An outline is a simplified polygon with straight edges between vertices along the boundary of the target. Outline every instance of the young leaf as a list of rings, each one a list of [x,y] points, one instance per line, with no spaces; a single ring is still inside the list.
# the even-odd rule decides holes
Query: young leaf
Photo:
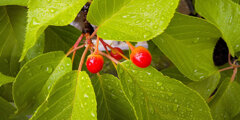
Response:
[[[228,48],[231,54],[234,56],[235,53],[240,51],[240,40],[239,36],[240,30],[238,29],[240,26],[240,18],[239,20],[240,14],[238,14],[240,10],[240,5],[235,3],[231,0],[209,0],[205,1],[201,0],[195,0],[195,6],[198,13],[205,18],[218,27],[222,34],[224,39],[226,42],[228,46]]]
[[[168,68],[161,71],[163,74],[173,78],[179,80],[189,87],[193,89],[199,93],[205,100],[209,100],[208,99],[213,92],[214,92],[217,87],[218,84],[220,80],[220,74],[221,73],[217,72],[207,78],[203,79],[205,80],[197,81],[192,81],[179,72],[179,70],[175,67],[170,67],[172,68]]]
[[[97,120],[97,113],[96,115],[97,107],[96,100],[93,88],[91,84],[90,78],[88,76],[85,72],[73,71],[66,74],[56,82],[48,97],[44,102],[37,110],[31,119],[32,120],[44,120],[42,119],[51,120],[61,120],[59,119],[66,120]]]
[[[66,25],[72,22],[77,15],[78,13],[88,0],[32,0],[28,2],[29,11],[28,9],[28,23],[26,33],[26,37],[24,47],[22,54],[21,61],[24,58],[28,50],[32,47],[33,47],[41,33],[45,32],[44,31],[47,27],[49,25],[61,26]]]
[[[162,33],[169,23],[178,5],[179,0],[103,0],[94,0],[91,5],[88,14],[87,18],[90,23],[99,26],[98,35],[99,36],[105,39],[124,41],[126,40],[131,41],[144,41],[149,40],[153,38]]]
[[[0,6],[10,5],[14,5],[27,6],[27,4],[29,0],[0,0]]]
[[[232,120],[240,111],[240,97],[239,93],[240,89],[240,85],[236,82],[230,82],[230,78],[226,78],[221,85],[216,94],[214,98],[209,104],[209,105],[211,109],[212,115],[215,120]]]
[[[134,106],[137,113],[139,119],[148,120],[160,120],[158,119],[171,120],[179,119],[188,120],[198,119],[207,120],[212,120],[209,108],[202,97],[196,92],[195,92],[180,82],[174,79],[165,76],[161,73],[155,69],[151,67],[145,68],[146,69],[136,67],[134,64],[129,61],[126,61],[118,65],[118,74],[123,86],[123,88],[130,101]]]
[[[0,87],[5,84],[13,82],[15,79],[14,77],[7,76],[1,73],[0,74]]]
[[[13,93],[14,101],[18,109],[18,113],[20,113],[31,114],[46,98],[51,88],[56,81],[56,80],[62,76],[66,73],[72,70],[71,61],[69,58],[67,58],[63,52],[51,52],[53,53],[49,53],[41,55],[26,63],[18,74],[14,83],[13,88]]]
[[[201,19],[188,16],[179,14],[175,14],[175,15],[169,26],[164,33],[157,37],[152,40],[159,48],[175,65],[179,70],[182,73],[190,79],[194,81],[198,81],[206,78],[214,74],[217,70],[213,62],[213,51],[217,41],[221,35],[217,28],[212,25]]]
[[[134,109],[125,94],[121,84],[120,80],[112,75],[108,74],[104,74],[106,75],[101,75],[97,76],[92,79],[93,86],[95,91],[98,105],[97,114],[98,112],[98,119],[101,120],[135,120],[137,119],[134,112]]]
[[[23,7],[13,6],[9,6],[7,7],[0,7],[0,55],[0,71],[4,74],[14,76],[16,75],[18,70],[19,70],[19,64],[18,60],[19,60],[23,45],[24,41],[26,21],[27,21],[26,14],[27,16],[27,9]]]

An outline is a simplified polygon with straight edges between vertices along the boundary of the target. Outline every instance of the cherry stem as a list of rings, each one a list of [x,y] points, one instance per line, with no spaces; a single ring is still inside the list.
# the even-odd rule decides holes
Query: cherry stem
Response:
[[[97,35],[97,39],[95,49],[95,54],[98,54],[99,50],[99,37]]]
[[[100,38],[101,43],[102,43],[104,48],[106,51],[109,56],[110,54],[106,46],[106,43],[101,39]],[[111,61],[113,64],[115,68],[117,68],[116,64],[112,61]]]
[[[81,58],[78,70],[81,71],[82,69],[82,68],[84,61],[85,58],[87,53],[90,46],[91,45],[87,45],[87,46],[84,51]]]
[[[130,43],[131,42],[126,41],[127,45],[129,46],[132,51],[136,48]]]
[[[114,50],[114,48],[110,45],[105,42],[101,39],[100,40],[104,47],[106,47],[106,46],[110,48],[112,50]],[[128,60],[129,60],[127,57],[120,52],[118,51],[114,51],[116,52],[125,59]],[[106,51],[108,51],[107,48]]]
[[[92,33],[90,37],[87,38],[87,41],[93,38],[96,34],[99,28],[100,27],[96,28],[94,32]]]
[[[84,44],[82,45],[70,50],[66,55],[67,56],[68,56],[75,51],[84,47],[86,45]]]
[[[77,47],[83,38],[84,36],[84,34],[81,34],[81,35],[76,42],[73,47],[73,49]],[[72,63],[73,63],[76,53],[76,51],[74,51],[72,57]]]
[[[219,70],[219,72],[220,72],[232,69],[235,67],[231,66],[229,67],[227,67]]]
[[[107,54],[103,52],[99,51],[99,54],[105,56],[106,57],[117,64],[120,62],[118,61],[114,58]]]
[[[237,72],[237,67],[235,67],[233,71],[232,77],[231,78],[231,82],[233,82],[236,76]]]

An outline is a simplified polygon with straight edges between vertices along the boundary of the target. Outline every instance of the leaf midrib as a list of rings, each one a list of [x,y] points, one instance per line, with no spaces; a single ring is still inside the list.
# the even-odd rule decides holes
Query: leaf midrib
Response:
[[[100,85],[102,91],[105,104],[107,108],[108,113],[107,111],[109,118],[111,118],[109,107],[108,102],[105,100],[107,100],[106,97],[103,87],[102,80],[101,81],[101,76],[98,76]]]

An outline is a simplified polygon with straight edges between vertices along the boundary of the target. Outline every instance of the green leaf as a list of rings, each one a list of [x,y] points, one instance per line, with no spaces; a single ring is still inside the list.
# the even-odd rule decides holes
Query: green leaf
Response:
[[[175,12],[176,7],[177,8],[179,0],[94,0],[91,5],[88,14],[87,18],[90,23],[99,26],[98,35],[99,36],[105,39],[112,40],[117,40],[124,41],[122,40],[135,41],[144,41],[149,40],[153,38],[162,33],[169,23]]]
[[[219,83],[220,79],[221,76],[220,76],[219,72],[217,72],[215,73],[207,78],[206,78],[203,80],[189,83],[188,85],[187,83],[187,86],[195,90],[207,101],[208,99],[215,90],[217,87]]]
[[[27,120],[27,117],[22,115],[16,115],[13,113],[17,110],[16,109],[12,104],[1,97],[0,98],[0,112],[1,120]]]
[[[134,120],[138,119],[135,116],[134,109],[125,94],[121,84],[120,80],[112,75],[108,74],[103,75],[99,76],[93,78],[92,81],[93,85],[96,95],[98,106],[97,112],[98,114],[98,119],[101,120]]]
[[[236,82],[230,82],[230,78],[226,78],[221,85],[218,90],[214,98],[209,104],[209,105],[211,109],[212,115],[215,120],[232,120],[234,116],[236,116],[240,111],[240,97],[239,93],[240,89],[240,85]]]
[[[44,120],[42,119],[51,120],[83,120],[97,120],[97,113],[96,115],[97,107],[96,100],[94,92],[90,79],[86,73],[86,72],[73,71],[66,74],[61,78],[60,78],[54,86],[50,93],[50,94],[47,99],[37,110],[31,119],[32,120]]]
[[[72,26],[68,25],[70,26],[50,26],[46,29],[45,34],[46,34],[46,38],[44,52],[57,51],[64,51],[66,54],[69,50],[74,44],[77,40],[81,34],[81,31],[80,31]],[[83,49],[79,49],[76,53],[73,65],[73,69],[78,69],[80,59],[81,59],[82,54],[84,50],[84,47]],[[85,68],[87,67],[83,66],[83,70],[85,70]],[[83,44],[83,42],[79,43],[82,44]]]
[[[7,83],[9,84],[2,85],[0,88],[0,97],[1,97],[10,102],[13,102],[12,91],[12,83]]]
[[[0,112],[1,120],[9,120],[9,117],[14,113],[15,109],[9,102],[5,100],[1,97],[0,98]]]
[[[0,74],[0,87],[5,84],[13,82],[15,79],[14,77],[7,76],[1,73]]]
[[[239,17],[240,19],[240,14],[238,14],[240,10],[240,8],[239,4],[234,3],[232,0],[209,0],[205,1],[201,0],[195,0],[195,6],[198,13],[205,18],[218,27],[222,34],[223,38],[226,42],[228,46],[228,48],[231,54],[234,56],[235,53],[240,51],[240,40],[239,36],[240,30],[238,29],[240,26],[240,22]]]
[[[233,120],[240,120],[240,113],[234,117]]]
[[[27,6],[27,4],[29,0],[1,0],[0,2],[0,6],[10,5],[14,5]]]
[[[207,120],[212,120],[211,116],[210,111],[207,105],[202,97],[196,92],[195,92],[180,82],[174,79],[164,76],[162,73],[151,67],[145,68],[146,69],[139,68],[129,61],[118,64],[118,69],[119,77],[122,83],[124,89],[130,101],[135,107],[139,119],[148,120],[173,120],[177,119],[188,120],[198,119]]]
[[[160,71],[166,76],[169,76],[170,77],[178,80],[185,84],[190,84],[188,83],[194,82],[188,78],[181,73],[175,66],[174,66],[167,68]]]
[[[214,74],[217,70],[213,62],[213,51],[217,41],[221,35],[219,31],[214,26],[199,18],[192,17],[180,14],[175,14],[175,15],[169,26],[164,33],[157,37],[152,40],[159,48],[175,65],[179,70],[182,73],[189,78],[194,81],[198,81],[206,78]]]
[[[192,81],[185,76],[181,73],[179,71],[176,67],[171,67],[166,69],[165,69],[161,71],[163,74],[173,78],[179,80],[189,87],[193,89],[199,93],[205,100],[209,100],[208,99],[213,92],[214,92],[217,87],[217,84],[218,86],[220,80],[220,76],[219,72],[214,73],[214,74],[209,77],[204,79],[205,80],[197,81]]]
[[[72,22],[75,18],[82,7],[89,0],[30,0],[28,4],[29,9],[28,12],[28,23],[26,33],[26,37],[24,47],[24,51],[23,49],[21,60],[24,58],[28,50],[32,47],[33,47],[36,42],[38,38],[44,31],[47,27],[49,25],[61,26],[66,25]]]
[[[17,76],[13,86],[13,93],[14,101],[18,109],[18,113],[20,113],[31,114],[46,98],[50,90],[53,85],[57,80],[59,78],[65,74],[66,73],[72,70],[71,61],[69,58],[67,58],[63,52],[51,52],[53,53],[49,53],[41,55],[33,59],[25,64],[20,71]]]
[[[238,4],[240,3],[240,0],[231,0],[234,2]]]
[[[27,11],[27,9],[23,7],[13,6],[9,6],[7,7],[0,7],[0,55],[0,71],[4,74],[14,76],[16,75],[18,70],[19,70],[19,63],[18,61],[20,57],[24,41],[27,17],[26,19]]]
[[[35,45],[30,49],[29,50],[26,55],[25,60],[24,58],[24,62],[20,62],[24,65],[26,61],[27,62],[36,57],[42,54],[43,54],[45,42],[45,35],[43,32],[42,36],[41,34],[37,41]]]

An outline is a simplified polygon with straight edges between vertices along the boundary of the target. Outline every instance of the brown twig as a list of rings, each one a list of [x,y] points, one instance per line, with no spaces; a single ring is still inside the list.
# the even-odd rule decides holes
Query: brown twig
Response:
[[[233,73],[231,78],[231,82],[233,82],[235,78],[237,73],[237,69],[239,68],[235,67],[233,71]]]
[[[78,70],[81,71],[82,69],[82,68],[84,61],[85,58],[88,50],[90,46],[91,45],[87,45],[87,47],[85,49],[83,53],[80,61]]]
[[[69,51],[66,55],[67,56],[68,56],[75,51],[84,47],[86,45],[84,44],[82,45],[77,47]]]

